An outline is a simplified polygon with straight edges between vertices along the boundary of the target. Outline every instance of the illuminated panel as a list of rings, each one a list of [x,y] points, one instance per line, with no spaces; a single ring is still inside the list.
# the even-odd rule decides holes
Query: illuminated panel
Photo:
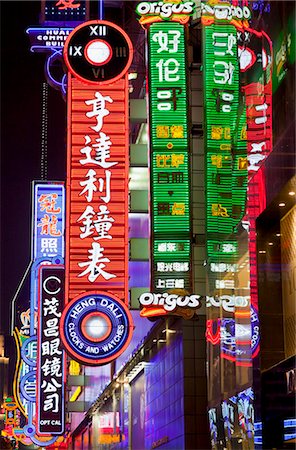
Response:
[[[149,83],[151,170],[151,204],[152,226],[152,291],[178,288],[190,290],[190,189],[190,185],[188,161],[188,138],[186,64],[184,33],[184,27],[177,23],[162,23],[153,23],[149,29],[148,41],[149,45]]]
[[[139,21],[143,27],[148,26],[153,23],[156,22],[168,21],[173,22],[178,22],[183,25],[184,25],[188,22],[190,17],[194,12],[195,6],[195,2],[178,0],[177,2],[175,1],[157,2],[139,2],[136,8],[136,11],[141,17]]]
[[[66,298],[70,300],[80,293],[91,289],[110,290],[121,299],[127,301],[128,279],[127,274],[128,252],[128,197],[127,193],[128,179],[127,86],[126,78],[116,81],[112,86],[104,85],[97,87],[87,85],[73,78],[69,75],[69,88],[72,92],[69,96],[69,107],[70,135],[68,159],[68,179],[67,184],[68,200],[68,236],[67,240],[68,252],[68,282],[69,290]]]
[[[30,50],[33,52],[40,52],[49,51],[49,52],[57,50],[63,47],[66,40],[73,28],[56,28],[58,27],[53,28],[51,27],[41,28],[28,28],[25,32],[29,35],[31,46]]]
[[[206,169],[207,247],[207,252],[212,262],[234,262],[234,258],[237,254],[237,244],[234,240],[237,226],[244,216],[245,212],[247,184],[247,139],[246,108],[240,98],[240,67],[243,49],[238,46],[238,38],[242,29],[242,24],[248,24],[247,20],[240,19],[250,19],[250,11],[247,6],[241,7],[237,5],[233,7],[220,3],[213,7],[205,1],[202,5],[202,22],[204,26],[204,67],[205,73],[204,80],[206,123]],[[226,251],[221,252],[222,246]]]
[[[51,258],[59,256],[62,258],[64,257],[64,230],[65,226],[64,222],[65,204],[65,191],[63,183],[39,183],[35,182],[33,185],[33,193],[34,205],[33,209],[32,244],[32,257],[35,261],[38,258]]]
[[[42,435],[45,434],[60,435],[64,433],[64,386],[65,364],[65,354],[62,348],[59,329],[59,323],[62,312],[64,293],[64,266],[47,266],[41,267],[39,271],[39,306],[38,311],[39,315],[38,326],[38,347],[37,370],[37,418],[38,434]]]
[[[67,304],[63,312],[60,325],[61,335],[65,348],[72,358],[83,364],[98,365],[109,363],[122,353],[129,344],[133,329],[133,322],[127,306],[128,300],[128,186],[129,167],[128,78],[127,72],[133,58],[133,51],[130,39],[123,30],[111,22],[94,20],[82,24],[75,28],[64,45],[64,57],[68,70],[68,142],[67,165],[67,190],[66,283],[65,296]]]
[[[42,22],[53,24],[52,23],[64,22],[68,23],[75,22],[82,22],[87,19],[88,1],[84,0],[42,0]]]
[[[231,188],[232,182],[233,159],[232,154],[233,133],[235,129],[238,110],[238,94],[239,72],[237,52],[236,28],[230,25],[212,25],[204,28],[205,38],[204,60],[205,68],[204,82],[205,86],[206,109],[207,169],[207,233],[222,233],[226,235],[232,233],[234,224],[232,216],[233,196]]]

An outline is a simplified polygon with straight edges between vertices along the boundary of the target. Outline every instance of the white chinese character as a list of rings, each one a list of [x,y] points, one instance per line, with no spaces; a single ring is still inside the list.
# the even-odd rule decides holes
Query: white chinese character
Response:
[[[158,43],[159,45],[159,49],[158,47],[157,53],[159,53],[163,51],[166,51],[170,53],[177,53],[178,51],[178,45],[180,42],[180,38],[181,34],[180,31],[176,30],[169,30],[167,33],[163,31],[159,31],[159,32],[154,34],[152,39],[153,41]],[[168,48],[170,44],[171,48]]]
[[[108,234],[108,232],[111,228],[114,221],[114,219],[113,218],[108,216],[109,212],[106,206],[104,205],[100,205],[99,210],[97,214],[97,219],[98,220],[94,221],[94,226],[98,234],[98,237],[95,237],[94,240],[104,239],[102,238],[112,239],[112,236]]]
[[[189,269],[189,264],[187,262],[181,263],[176,262],[174,263],[173,264],[173,270],[178,272],[183,271],[188,271]]]
[[[80,196],[86,193],[86,198],[88,202],[91,202],[93,198],[93,193],[97,191],[97,187],[95,186],[96,180],[97,182],[96,174],[95,170],[91,169],[90,169],[84,178],[88,178],[84,181],[80,181],[80,185],[85,188],[80,192]]]
[[[57,238],[42,238],[41,241],[41,252],[43,252],[43,256],[53,256],[57,254]]]
[[[165,270],[165,263],[161,262],[158,262],[157,265],[157,271],[164,272]]]
[[[166,252],[167,246],[167,244],[165,243],[162,243],[158,244],[158,251],[161,252]]]
[[[57,338],[50,341],[46,341],[42,343],[42,356],[47,355],[51,356],[55,354],[60,355],[63,353],[59,349],[60,344],[60,340],[61,339]]]
[[[58,312],[57,309],[59,305],[59,304],[58,300],[54,297],[51,299],[45,299],[44,304],[44,317],[45,317],[49,314],[54,315],[59,318],[60,316],[61,318],[61,312]]]
[[[94,164],[106,169],[115,165],[119,162],[106,162],[106,160],[110,158],[110,148],[112,144],[109,136],[102,132],[100,132],[100,137],[96,139],[97,144],[92,144],[92,147],[87,144],[91,144],[91,139],[87,134],[85,137],[85,142],[86,146],[80,150],[81,153],[86,155],[86,159],[81,159],[80,162],[82,165],[87,164]],[[96,153],[94,158],[91,157],[92,149]]]
[[[258,125],[263,124],[267,122],[266,110],[268,109],[268,106],[265,102],[264,104],[255,106],[255,110],[261,112],[259,111],[263,111],[263,116],[261,117],[256,117],[255,119],[255,123]]]
[[[214,70],[214,79],[215,83],[219,84],[223,84],[223,85],[227,83],[231,85],[233,80],[232,79],[235,67],[234,66],[231,62],[228,63],[224,61],[215,61],[213,66]],[[219,67],[217,66],[222,66],[223,71],[219,71]]]
[[[234,56],[232,49],[234,45],[235,47],[236,41],[236,37],[232,34],[225,33],[221,33],[217,32],[218,33],[213,33],[212,37],[213,39],[213,46],[215,47],[214,51],[214,55],[217,56],[226,56],[226,54],[231,54],[229,55]],[[227,42],[220,42],[216,39],[219,38],[227,38]],[[222,51],[217,51],[220,50]]]
[[[172,58],[171,58],[167,60],[161,59],[156,65],[159,71],[159,82],[164,82],[162,81],[170,82],[174,82],[179,81],[180,77],[180,75],[175,75],[178,73],[180,64],[176,59]]]
[[[110,102],[111,103],[113,102],[112,98],[108,96],[105,97],[100,94],[102,93],[96,92],[95,95],[96,99],[90,100],[85,101],[86,105],[92,105],[93,109],[92,111],[86,113],[86,116],[90,118],[95,117],[96,117],[97,121],[97,125],[93,127],[91,127],[94,131],[98,132],[102,129],[103,123],[103,118],[108,115],[110,111],[106,109],[106,101]]]
[[[232,253],[236,251],[236,246],[233,244],[229,243],[227,244],[223,244],[222,247],[222,252],[227,253]]]
[[[262,152],[263,150],[263,146],[267,145],[266,144],[266,142],[264,141],[260,143],[251,143],[251,153],[258,152]]]
[[[256,154],[250,154],[252,155],[248,155],[247,160],[248,158],[249,165],[248,170],[251,171],[258,171],[260,166],[257,164],[261,161],[265,159],[265,157],[264,155]]]
[[[57,337],[59,336],[58,318],[53,318],[46,321],[46,327],[43,332],[46,337],[53,337],[51,336]]]
[[[159,279],[157,281],[156,288],[161,289],[166,287],[166,285],[165,280]]]
[[[88,205],[83,213],[77,220],[77,222],[82,221],[82,222],[84,226],[80,227],[80,229],[82,233],[80,234],[80,238],[83,239],[92,235],[94,231],[93,217],[95,214],[94,210],[92,206]]]
[[[98,243],[92,243],[92,247],[89,251],[90,256],[88,257],[89,261],[78,263],[79,267],[86,267],[86,269],[81,273],[77,276],[80,277],[89,274],[88,279],[91,283],[92,282],[96,281],[97,277],[101,275],[106,281],[112,278],[116,277],[116,275],[108,273],[103,270],[106,266],[105,262],[110,262],[109,258],[103,256],[104,248]]]
[[[76,222],[83,221],[84,226],[79,228],[81,231],[80,238],[83,239],[92,235],[96,230],[98,234],[98,237],[95,237],[94,240],[98,240],[103,238],[112,239],[112,236],[108,235],[107,231],[108,232],[112,226],[112,222],[114,222],[113,218],[108,216],[109,212],[105,205],[100,205],[99,210],[97,214],[97,218],[98,219],[94,220],[95,211],[94,213],[93,207],[88,205],[83,213]]]
[[[176,279],[175,282],[175,288],[179,288],[183,289],[184,287],[184,279]]]
[[[109,203],[109,202],[111,198],[110,191],[110,187],[111,171],[107,170],[105,172],[106,179],[105,182],[103,178],[99,178],[99,192],[103,192],[104,186],[105,183],[106,185],[106,189],[105,187],[106,195],[101,197],[101,198],[105,203]]]
[[[176,251],[176,243],[167,243],[167,250],[168,252],[172,252]]]
[[[55,357],[52,359],[51,366],[51,376],[56,377],[62,377],[61,368],[61,359],[57,357]]]
[[[49,381],[43,380],[41,387],[43,389],[44,393],[55,392],[57,392],[57,389],[61,387],[63,385],[59,383],[58,382],[57,380],[53,378],[51,381]]]
[[[59,410],[59,397],[57,393],[53,394],[51,394],[47,396],[48,397],[44,400],[43,409],[44,411],[48,411],[50,410],[53,412],[58,412]]]
[[[175,285],[175,281],[178,281],[174,279],[166,279],[165,283],[165,287],[171,289],[176,287]]]
[[[61,367],[61,359],[56,357],[52,358],[54,359],[48,359],[47,357],[43,365],[41,368],[45,377],[49,375],[57,377],[61,377],[62,375],[61,371],[60,373]]]

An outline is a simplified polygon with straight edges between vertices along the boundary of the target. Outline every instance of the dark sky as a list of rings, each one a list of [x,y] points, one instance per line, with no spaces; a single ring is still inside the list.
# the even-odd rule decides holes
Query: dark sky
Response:
[[[10,304],[19,283],[30,261],[31,208],[31,180],[41,180],[40,162],[41,158],[41,128],[42,84],[45,80],[44,71],[45,54],[31,53],[29,39],[25,31],[29,26],[38,26],[41,5],[41,1],[0,1],[1,13],[1,265],[0,332],[9,333]],[[49,91],[48,112],[48,179],[55,180],[63,180],[65,176],[66,134],[66,106],[61,94],[50,87]],[[18,303],[28,300],[28,292],[23,288]]]

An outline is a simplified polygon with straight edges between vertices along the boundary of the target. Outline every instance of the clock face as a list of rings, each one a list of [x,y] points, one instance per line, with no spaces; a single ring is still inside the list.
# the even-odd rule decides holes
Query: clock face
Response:
[[[71,73],[77,78],[88,83],[95,83],[106,84],[115,81],[123,76],[127,71],[131,63],[133,54],[131,41],[125,32],[116,25],[105,21],[89,21],[75,28],[66,41],[64,49],[64,56],[66,64]]]

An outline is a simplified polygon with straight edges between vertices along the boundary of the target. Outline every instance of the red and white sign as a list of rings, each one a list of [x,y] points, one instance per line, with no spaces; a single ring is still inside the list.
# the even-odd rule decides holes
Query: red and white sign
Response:
[[[66,264],[68,268],[66,285],[68,289],[65,299],[70,300],[82,292],[93,290],[107,290],[127,302],[128,290],[128,162],[128,129],[127,76],[110,85],[89,86],[74,78],[69,74],[69,88],[68,105],[69,110],[67,200],[68,209],[67,220],[67,259]]]

